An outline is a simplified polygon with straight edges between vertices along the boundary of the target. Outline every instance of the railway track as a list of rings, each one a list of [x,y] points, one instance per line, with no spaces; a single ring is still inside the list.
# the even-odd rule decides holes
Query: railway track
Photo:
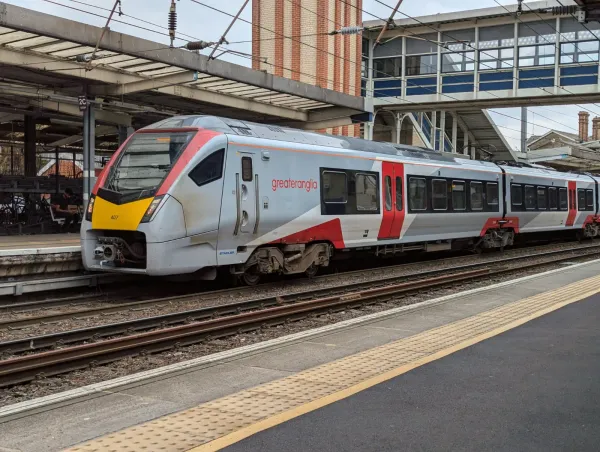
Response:
[[[142,353],[154,353],[211,339],[241,333],[296,320],[316,314],[389,301],[407,294],[453,285],[480,278],[499,276],[511,272],[527,270],[546,265],[597,255],[600,250],[584,254],[567,256],[547,262],[537,262],[516,267],[507,265],[492,269],[488,267],[473,269],[442,276],[431,276],[413,281],[398,283],[397,278],[389,278],[387,282],[374,287],[368,283],[358,283],[336,295],[328,295],[324,289],[302,292],[293,297],[269,297],[162,316],[86,329],[75,330],[0,344],[3,351],[33,350],[58,344],[92,339],[135,331],[136,327],[143,329],[162,327],[158,329],[71,347],[16,357],[0,361],[0,388],[30,381],[42,376],[50,376],[109,362]],[[194,321],[183,325],[167,327],[169,321],[178,322]],[[501,260],[503,264],[525,258],[520,257]]]

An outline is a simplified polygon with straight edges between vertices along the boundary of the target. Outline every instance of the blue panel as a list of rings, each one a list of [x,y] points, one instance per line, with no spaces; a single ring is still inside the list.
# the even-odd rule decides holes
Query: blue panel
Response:
[[[436,86],[437,84],[437,77],[429,77],[425,78],[418,78],[408,79],[407,82],[407,86],[432,86],[430,85]]]
[[[450,93],[469,92],[473,92],[474,88],[474,83],[468,84],[446,85],[445,84],[442,88],[442,92],[445,93]]]
[[[395,89],[385,89],[375,90],[374,97],[378,98],[385,97],[400,97],[401,95],[401,90],[402,89],[399,88]]]
[[[592,66],[570,67],[564,67],[560,69],[560,76],[576,75],[593,74],[598,74],[598,65]]]
[[[560,86],[586,85],[598,84],[598,79],[596,75],[590,76],[568,77],[562,77],[560,80]]]
[[[508,80],[512,80],[513,78],[513,72],[511,71],[509,72],[486,72],[480,73],[480,81],[491,81]]]
[[[395,79],[393,80],[375,80],[374,85],[375,89],[390,88],[398,88],[402,86],[402,80]]]
[[[419,87],[407,88],[406,94],[409,95],[429,95],[434,94],[436,93],[436,89],[435,85],[430,87]]]
[[[535,69],[531,70],[519,70],[519,79],[541,78],[545,78],[554,77],[554,69]]]
[[[443,81],[442,83],[446,85],[448,84],[469,83],[473,83],[474,81],[474,74],[466,74],[464,75],[452,75],[448,76],[448,75],[443,77]]]
[[[480,91],[504,90],[513,88],[513,82],[511,81],[501,81],[503,82],[498,82],[480,83],[479,87]]]
[[[518,87],[520,89],[529,88],[552,87],[554,86],[554,78],[549,79],[547,78],[545,79],[520,80]]]

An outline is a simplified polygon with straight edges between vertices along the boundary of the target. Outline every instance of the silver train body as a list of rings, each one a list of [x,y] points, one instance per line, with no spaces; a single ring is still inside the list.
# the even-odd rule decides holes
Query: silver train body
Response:
[[[586,237],[598,236],[598,178],[590,175],[558,172],[553,170],[473,161],[408,146],[374,142],[208,116],[190,116],[168,119],[136,132],[117,152],[98,179],[80,232],[84,265],[87,270],[157,275],[196,274],[207,279],[215,278],[218,268],[246,277],[250,283],[262,273],[312,273],[347,251],[361,251],[381,256],[413,250],[433,251],[460,247],[499,248],[512,244],[517,234],[560,233],[570,231]]]

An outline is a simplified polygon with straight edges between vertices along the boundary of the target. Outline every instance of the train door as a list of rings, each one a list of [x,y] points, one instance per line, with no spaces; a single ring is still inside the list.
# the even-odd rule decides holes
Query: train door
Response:
[[[405,214],[404,197],[404,167],[402,163],[382,162],[382,180],[381,187],[383,203],[383,216],[378,239],[399,239]]]
[[[257,204],[259,200],[258,193],[258,175],[254,171],[254,160],[252,154],[241,154],[240,164],[240,172],[236,174],[236,193],[237,213],[236,226],[234,231],[234,235],[245,234],[255,234],[258,229],[260,211]]]
[[[568,181],[568,197],[569,201],[568,206],[569,208],[567,220],[565,224],[567,226],[573,226],[577,213],[577,206],[576,185],[576,181]]]

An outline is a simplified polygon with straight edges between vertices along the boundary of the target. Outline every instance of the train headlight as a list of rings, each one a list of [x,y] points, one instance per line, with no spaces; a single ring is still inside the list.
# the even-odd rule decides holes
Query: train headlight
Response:
[[[146,211],[141,221],[143,223],[151,221],[165,195],[161,195],[154,198],[149,206]]]
[[[94,206],[95,199],[95,195],[91,195],[88,204],[86,211],[85,217],[87,221],[91,221],[92,219],[93,210]]]

